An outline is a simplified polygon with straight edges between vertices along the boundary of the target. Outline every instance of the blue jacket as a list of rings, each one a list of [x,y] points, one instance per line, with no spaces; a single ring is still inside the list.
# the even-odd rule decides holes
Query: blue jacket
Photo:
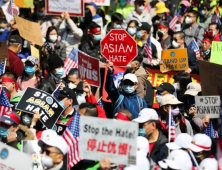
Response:
[[[0,41],[7,41],[7,39],[10,33],[10,31],[11,30],[5,29],[0,37]]]
[[[116,110],[123,109],[129,110],[132,114],[134,118],[137,118],[140,111],[141,110],[144,108],[147,108],[147,105],[145,100],[141,98],[137,95],[137,91],[131,94],[127,94],[118,90],[117,89],[114,84],[113,79],[113,72],[107,71],[107,74],[105,88],[108,94],[108,95],[112,102],[113,105],[113,107],[121,94],[124,96],[123,100],[120,104]],[[139,102],[138,100],[139,98],[142,102],[142,104],[143,108],[140,108]],[[115,114],[114,112],[113,114]]]

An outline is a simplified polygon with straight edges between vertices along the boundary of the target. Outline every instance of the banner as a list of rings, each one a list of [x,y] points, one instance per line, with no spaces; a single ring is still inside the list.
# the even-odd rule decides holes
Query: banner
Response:
[[[20,8],[30,8],[33,4],[33,0],[14,0],[15,5],[19,7]]]
[[[89,84],[93,86],[100,87],[100,74],[99,59],[94,58],[86,54],[79,51],[78,52],[78,77],[83,80],[86,80]]]
[[[96,5],[101,6],[110,6],[110,0],[82,0],[85,2],[83,3],[87,3],[94,2]]]
[[[46,0],[46,10],[47,14],[57,15],[61,15],[61,13],[66,12],[68,12],[70,16],[84,16],[84,7],[83,0]]]
[[[40,114],[40,120],[44,126],[45,125],[47,128],[48,129],[52,129],[52,128],[57,121],[61,114],[62,114],[63,110],[62,106],[58,103],[58,101],[54,99],[51,95],[44,91],[28,87],[21,99],[16,107],[16,110],[20,110],[29,113],[34,114],[34,112],[39,112]]]
[[[136,159],[138,128],[138,124],[134,122],[128,122],[108,119],[104,119],[91,117],[80,116],[80,130],[79,149],[80,157],[84,159],[95,160],[100,160],[104,158],[104,157],[108,157],[112,163],[127,165],[136,163]]]
[[[162,65],[160,65],[160,71],[163,72],[174,71],[187,70],[189,68],[188,63],[187,49],[172,49],[168,50],[163,50],[162,53],[162,60],[164,64]]]
[[[207,116],[209,116],[209,118],[219,118],[220,114],[220,96],[195,96],[195,105],[197,113],[200,117]]]
[[[6,61],[6,66],[10,66],[9,65],[8,50],[6,49],[8,49],[6,43],[6,41],[1,41],[0,44],[0,63]]]
[[[222,50],[222,42],[213,41],[212,44],[211,53],[210,62],[213,63],[219,64],[222,65],[222,58],[221,54]]]

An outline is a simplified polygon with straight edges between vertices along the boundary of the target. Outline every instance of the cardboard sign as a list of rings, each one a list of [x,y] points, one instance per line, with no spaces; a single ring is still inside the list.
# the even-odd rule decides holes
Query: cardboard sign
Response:
[[[30,155],[24,153],[1,142],[0,143],[0,169],[3,170],[31,170],[32,168],[32,159]]]
[[[62,106],[58,103],[58,101],[51,96],[51,95],[44,91],[28,87],[21,99],[16,107],[17,110],[20,110],[29,113],[33,114],[35,112],[39,111],[40,113],[40,120],[44,126],[45,125],[48,129],[52,129],[52,128],[57,121],[61,114],[62,114],[63,110]]]
[[[34,41],[37,45],[41,46],[43,45],[43,41],[41,33],[40,24],[38,23],[32,22],[17,16],[15,16],[15,18],[18,29],[20,36],[28,41]]]
[[[14,0],[15,5],[19,7],[20,8],[30,8],[33,4],[33,0]]]
[[[6,61],[6,66],[10,66],[9,65],[8,50],[6,49],[8,49],[6,45],[6,41],[1,41],[0,44],[0,62],[2,62]]]
[[[222,65],[222,55],[221,57],[222,49],[222,42],[213,41],[212,44],[211,53],[210,62]]]
[[[110,6],[110,0],[84,0],[85,4],[86,3],[94,2],[96,5],[101,6]]]
[[[55,126],[55,131],[56,131],[58,135],[62,136],[64,131],[65,131],[65,130],[67,126],[62,124],[56,123]]]
[[[70,16],[84,16],[83,0],[51,0],[46,0],[46,10],[47,14],[58,15],[59,15],[64,12],[68,12]]]
[[[94,58],[83,53],[79,51],[78,52],[78,75],[80,79],[85,80],[91,85],[93,86],[100,87],[100,72],[99,63],[99,59]]]
[[[202,91],[202,95],[206,96],[219,95],[220,95],[222,79],[222,66],[217,64],[212,63],[205,61],[198,60],[200,76]]]
[[[39,51],[39,50],[33,46],[31,45],[30,44],[31,50],[31,55],[37,57],[39,60],[40,62]]]
[[[126,66],[138,55],[137,46],[137,42],[128,34],[126,30],[120,29],[112,29],[101,42],[101,54],[108,60],[112,62],[113,62],[114,66]]]
[[[219,118],[220,114],[220,96],[195,96],[195,104],[197,113],[200,117],[205,116],[209,116],[211,118]]]
[[[136,157],[138,129],[138,124],[134,122],[128,122],[108,119],[104,119],[91,117],[80,116],[80,132],[79,147],[80,157],[84,159],[95,160],[100,160],[104,158],[104,157],[108,157],[112,163],[127,165],[128,164],[136,164]]]
[[[187,49],[172,49],[168,50],[163,50],[162,53],[162,60],[164,64],[162,65],[160,65],[160,70],[161,72],[174,71],[187,70],[189,68],[188,63]]]

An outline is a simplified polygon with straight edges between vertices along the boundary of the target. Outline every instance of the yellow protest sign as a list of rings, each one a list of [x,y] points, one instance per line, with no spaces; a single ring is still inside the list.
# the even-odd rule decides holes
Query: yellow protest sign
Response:
[[[222,50],[222,42],[219,42],[213,41],[212,45],[211,52],[210,62],[222,65],[222,58],[221,54]]]
[[[20,8],[30,8],[33,4],[33,0],[14,0],[15,5],[19,7]]]
[[[163,72],[174,71],[187,70],[189,68],[188,63],[187,49],[171,49],[169,50],[163,50],[162,53],[162,57],[163,65],[160,65],[160,71]]]
[[[15,17],[16,22],[20,36],[29,41],[34,41],[37,45],[41,46],[43,45],[43,41],[41,33],[40,24],[38,23],[32,22],[22,18],[15,15],[14,17]]]
[[[33,46],[31,45],[30,44],[31,50],[31,55],[36,57],[40,60],[39,54],[39,50]]]

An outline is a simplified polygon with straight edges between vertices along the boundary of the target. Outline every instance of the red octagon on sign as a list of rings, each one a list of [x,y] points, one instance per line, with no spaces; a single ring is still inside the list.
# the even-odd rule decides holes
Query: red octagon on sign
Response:
[[[114,66],[126,66],[136,57],[138,53],[137,48],[137,44],[135,40],[128,34],[126,30],[120,29],[112,29],[101,42],[101,54],[108,60],[112,62],[113,62]]]

